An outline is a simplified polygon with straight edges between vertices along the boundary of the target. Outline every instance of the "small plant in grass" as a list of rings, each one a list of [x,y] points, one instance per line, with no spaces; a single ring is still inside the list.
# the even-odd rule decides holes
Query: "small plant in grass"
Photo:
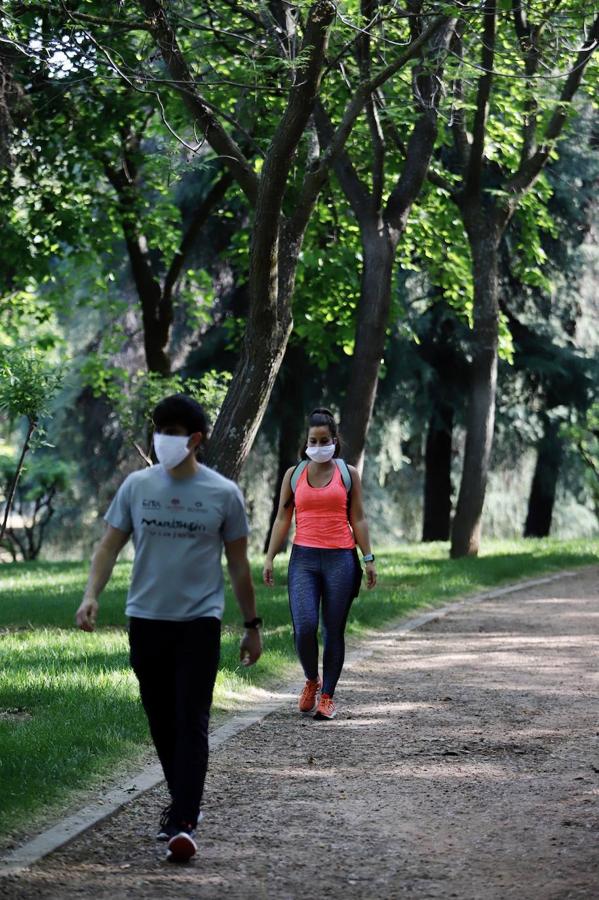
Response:
[[[37,349],[12,348],[3,351],[0,357],[0,408],[6,415],[10,423],[14,424],[19,418],[24,417],[27,424],[26,435],[13,477],[9,484],[5,501],[3,522],[0,527],[0,543],[3,541],[18,482],[22,473],[27,453],[37,445],[43,443],[43,429],[40,422],[50,414],[51,404],[62,384],[63,378],[62,371],[55,365],[48,362]]]

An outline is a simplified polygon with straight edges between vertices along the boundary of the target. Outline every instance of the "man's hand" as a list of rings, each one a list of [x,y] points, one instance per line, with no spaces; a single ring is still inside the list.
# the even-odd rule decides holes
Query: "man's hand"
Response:
[[[87,632],[93,632],[94,630],[98,613],[98,602],[94,599],[84,598],[76,613],[76,622],[79,628]]]
[[[100,596],[110,577],[120,551],[129,540],[129,533],[116,528],[108,524],[105,533],[96,547],[92,559],[87,585],[84,592],[83,600],[76,613],[76,622],[79,628],[87,632],[92,632],[95,627],[98,611],[98,603],[96,598]]]
[[[274,564],[273,560],[266,557],[263,568],[263,580],[266,585],[270,587],[274,587]]]
[[[258,628],[245,629],[244,635],[240,644],[240,659],[243,665],[247,666],[251,666],[258,660],[262,653],[262,642],[260,632]]]

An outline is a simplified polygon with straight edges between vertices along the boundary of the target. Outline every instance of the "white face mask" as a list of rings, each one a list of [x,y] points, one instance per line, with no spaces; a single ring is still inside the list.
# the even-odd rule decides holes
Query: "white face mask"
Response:
[[[189,436],[168,435],[155,433],[153,440],[156,456],[160,464],[166,469],[172,469],[179,465],[189,455],[190,449],[188,446]]]
[[[308,446],[306,449],[306,453],[311,460],[320,463],[325,463],[331,460],[334,455],[336,447],[335,443],[321,446]]]

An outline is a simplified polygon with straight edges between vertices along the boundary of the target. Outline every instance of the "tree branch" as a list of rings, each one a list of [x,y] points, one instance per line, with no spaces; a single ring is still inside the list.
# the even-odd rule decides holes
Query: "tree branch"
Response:
[[[131,266],[131,270],[142,311],[144,329],[144,344],[148,369],[166,374],[170,369],[170,363],[164,351],[167,342],[172,316],[172,307],[170,303],[162,305],[162,291],[160,283],[154,271],[146,237],[143,233],[136,205],[136,168],[132,157],[123,150],[123,165],[121,170],[116,170],[104,158],[104,170],[118,197],[121,223]]]
[[[3,540],[18,483],[23,470],[25,457],[29,449],[32,436],[37,426],[37,422],[33,419],[29,419],[27,433],[16,468],[15,474],[11,482],[6,500],[3,521],[0,527],[0,542]]]
[[[221,202],[234,179],[231,171],[226,171],[211,188],[207,195],[202,200],[195,211],[191,223],[183,236],[179,247],[172,260],[164,280],[163,291],[163,302],[168,299],[172,302],[172,296],[174,288],[180,276],[184,263],[198,236],[215,206]]]
[[[319,193],[327,178],[334,161],[343,148],[368,97],[412,60],[431,37],[450,20],[450,16],[438,16],[422,33],[417,40],[411,43],[394,62],[385,67],[379,74],[368,81],[359,85],[354,95],[347,104],[341,121],[334,133],[328,147],[321,157],[316,167],[306,175],[300,197],[290,223],[290,231],[299,234],[304,230]]]
[[[412,131],[408,144],[404,168],[386,204],[385,219],[396,231],[404,228],[405,220],[427,177],[437,135],[438,109],[444,68],[448,49],[453,37],[456,22],[453,18],[433,36],[427,57],[414,73],[414,103],[421,111]]]
[[[446,191],[453,199],[455,194],[455,185],[446,177],[440,173],[431,169],[430,166],[427,172],[427,180],[432,184]],[[387,119],[385,126],[390,137],[401,155],[405,159],[407,155],[407,146],[405,142],[402,138],[396,126]]]
[[[264,279],[275,276],[276,267],[271,266],[278,239],[283,199],[287,186],[289,172],[298,146],[312,112],[320,84],[325,57],[329,31],[336,9],[332,0],[316,0],[310,9],[300,55],[304,61],[298,67],[295,83],[291,89],[287,105],[273,136],[264,163],[256,201],[255,221],[262,227],[254,227],[250,271],[250,293],[254,298],[263,297],[265,302],[264,311],[269,304],[276,301],[277,293],[269,291]],[[256,312],[261,308],[257,303]]]
[[[148,26],[160,50],[166,65],[174,81],[174,86],[181,96],[185,105],[199,124],[202,132],[215,153],[221,156],[252,205],[256,202],[259,180],[253,168],[236,143],[225,130],[200,93],[176,38],[176,34],[167,16],[165,9],[160,0],[139,0],[149,22]]]
[[[341,149],[333,161],[333,168],[345,194],[358,221],[363,221],[368,214],[376,208],[373,197],[364,183],[360,178],[346,149]],[[321,101],[317,101],[315,108],[314,115],[321,146],[326,150],[332,139],[334,129],[330,119]]]
[[[435,186],[447,192],[452,200],[456,201],[456,186],[448,179],[439,173],[433,170],[429,167],[427,174],[427,180]]]
[[[69,19],[87,25],[107,26],[113,28],[126,31],[141,30],[145,31],[148,27],[147,21],[143,20],[137,20],[127,21],[104,16],[98,16],[79,12],[68,9],[65,2],[61,2],[59,5],[62,11],[66,13]],[[42,3],[22,3],[16,5],[12,13],[16,17],[24,13],[29,13],[34,12],[44,16],[50,14],[58,12],[57,8],[50,3],[46,5]]]
[[[243,16],[262,29],[264,28],[264,23],[259,14],[254,12],[245,6],[240,6],[236,0],[222,0],[229,8]]]
[[[526,14],[522,6],[521,0],[512,0],[512,11],[516,33],[524,59],[526,75],[531,79],[536,75],[540,61],[540,55],[538,45],[538,40],[540,33],[540,28],[532,28],[529,24]],[[523,143],[520,160],[522,164],[532,156],[536,148],[537,117],[538,105],[534,92],[533,80],[529,80],[527,85],[528,95],[525,101],[525,120],[523,132]]]
[[[570,105],[580,85],[586,68],[599,44],[599,15],[595,20],[584,45],[577,55],[576,63],[569,73],[561,93],[560,98],[545,129],[541,143],[535,153],[521,164],[514,176],[507,181],[505,189],[511,196],[508,205],[509,211],[513,210],[521,195],[529,189],[541,172],[547,161],[554,143],[560,136],[566,122]]]
[[[531,33],[526,14],[522,6],[522,0],[512,0],[512,15],[514,22],[516,32],[522,51],[525,53],[530,49],[529,44]]]
[[[467,170],[470,153],[470,148],[465,121],[465,113],[462,105],[464,100],[463,78],[454,78],[451,85],[452,94],[456,108],[452,109],[450,125],[454,146],[462,172]],[[463,33],[466,25],[463,20],[459,23],[454,39],[455,53],[459,60],[463,61]]]
[[[484,9],[484,20],[481,61],[484,72],[479,78],[478,83],[476,106],[474,119],[472,145],[470,151],[467,173],[465,181],[465,193],[470,195],[479,194],[481,187],[487,118],[493,78],[493,70],[495,50],[497,7],[496,0],[485,0]]]
[[[285,0],[269,0],[268,4],[271,16],[274,24],[269,29],[271,33],[280,47],[284,57],[290,60],[294,59],[296,55],[297,43],[297,24],[293,17],[291,4]]]
[[[365,109],[367,122],[370,134],[372,153],[371,157],[372,199],[376,209],[380,208],[384,187],[385,149],[385,142],[375,102],[375,94],[370,94],[367,100]],[[378,18],[378,0],[361,0],[361,13],[365,26],[356,41],[356,47],[360,72],[363,81],[371,80],[372,74],[371,38],[370,29]]]

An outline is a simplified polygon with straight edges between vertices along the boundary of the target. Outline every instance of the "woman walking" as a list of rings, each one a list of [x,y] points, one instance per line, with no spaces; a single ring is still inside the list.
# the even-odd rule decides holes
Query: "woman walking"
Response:
[[[376,572],[363,505],[361,481],[356,468],[345,464],[341,458],[337,424],[329,409],[318,408],[311,413],[301,463],[287,471],[282,484],[278,513],[274,523],[264,566],[263,577],[266,584],[273,587],[273,562],[289,531],[295,506],[296,530],[289,564],[288,587],[296,649],[307,680],[299,700],[300,712],[315,712],[315,719],[332,719],[337,714],[333,696],[343,666],[345,650],[344,631],[351,604],[359,589],[361,574],[356,548],[356,542],[362,552],[366,570],[368,590],[376,585]],[[318,625],[321,606],[323,629],[323,676],[321,681],[318,670]]]

